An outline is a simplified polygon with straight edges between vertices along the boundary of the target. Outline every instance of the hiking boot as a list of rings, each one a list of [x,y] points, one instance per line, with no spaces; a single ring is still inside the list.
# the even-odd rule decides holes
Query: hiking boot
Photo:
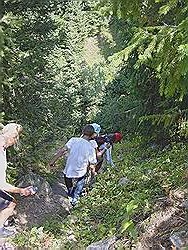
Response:
[[[73,207],[77,204],[78,200],[77,200],[73,198],[70,202]]]
[[[14,217],[8,219],[7,220],[4,224],[4,227],[10,227],[14,225],[15,223],[16,225],[16,221]]]
[[[84,189],[81,194],[80,196],[87,196],[88,194],[88,188],[87,190],[85,189]]]
[[[15,232],[13,231],[9,231],[11,230],[6,229],[3,227],[1,227],[0,230],[0,238],[4,238],[9,237],[15,234]]]
[[[77,203],[76,202],[72,202],[71,200],[70,204],[71,202],[72,207],[75,207]]]

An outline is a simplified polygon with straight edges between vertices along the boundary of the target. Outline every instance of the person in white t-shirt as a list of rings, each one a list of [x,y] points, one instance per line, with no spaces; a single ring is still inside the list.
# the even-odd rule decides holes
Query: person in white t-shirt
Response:
[[[6,237],[10,236],[14,234],[14,232],[7,229],[5,229],[4,224],[7,219],[13,214],[13,211],[16,205],[15,199],[10,195],[6,192],[14,193],[18,193],[25,196],[31,195],[31,191],[30,190],[31,186],[24,188],[22,188],[16,187],[7,182],[6,177],[7,162],[6,155],[6,149],[11,146],[17,143],[19,136],[22,131],[22,129],[21,125],[14,123],[10,123],[5,126],[3,126],[3,128],[0,132],[0,237]]]
[[[69,140],[65,145],[63,148],[61,148],[51,161],[49,166],[53,166],[56,161],[62,156],[68,153],[68,155],[65,168],[63,172],[64,173],[65,183],[68,191],[68,195],[72,197],[71,203],[74,207],[76,204],[85,184],[86,172],[87,174],[88,166],[94,173],[95,171],[95,164],[97,163],[95,151],[90,142],[90,140],[92,137],[94,133],[94,128],[90,125],[86,125],[84,128],[82,134],[84,135],[81,137],[74,137]],[[76,181],[75,188],[73,185],[73,179],[77,180]]]
[[[107,142],[102,145],[99,146],[98,143],[98,139],[100,136],[101,127],[100,125],[96,123],[92,123],[91,125],[93,126],[95,133],[93,137],[90,141],[91,144],[95,150],[97,159],[97,163],[95,167],[95,171],[97,174],[102,164],[105,153],[106,155],[106,159],[109,163],[111,159],[111,163],[112,162],[111,153],[111,144]],[[94,181],[94,180],[93,176],[91,176],[91,181],[90,179],[91,185]]]

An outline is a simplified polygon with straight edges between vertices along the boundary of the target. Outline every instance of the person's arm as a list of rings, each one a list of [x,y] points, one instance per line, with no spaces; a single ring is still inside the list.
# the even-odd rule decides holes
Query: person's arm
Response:
[[[103,146],[101,150],[98,150],[97,155],[97,157],[102,157],[107,150],[111,147],[111,144],[109,143],[105,143],[107,144],[103,144]]]
[[[68,148],[66,146],[64,147],[59,149],[52,159],[49,164],[51,166],[53,166],[58,159],[64,155],[65,155],[66,152],[67,154]]]
[[[26,196],[30,195],[32,193],[29,191],[29,187],[25,188],[22,188],[16,187],[8,183],[7,184],[6,177],[6,173],[7,165],[6,154],[2,147],[0,151],[0,189],[1,189],[8,192],[14,193],[18,193],[23,195]]]
[[[95,171],[95,166],[97,162],[96,153],[95,149],[93,148],[91,148],[89,160],[89,169],[90,169],[92,174],[95,175],[98,173]]]
[[[24,188],[20,188],[8,183],[7,184],[6,177],[6,172],[4,171],[2,171],[0,177],[0,189],[1,189],[8,192],[13,193],[18,193],[18,194],[26,196],[31,195],[31,191],[29,189],[31,186]]]
[[[31,186],[25,187],[27,188],[22,188],[16,187],[8,183],[3,183],[1,182],[0,188],[5,191],[12,193],[17,193],[21,195],[27,196],[31,195],[31,191],[29,190]]]
[[[89,168],[91,171],[92,175],[95,175],[93,176],[97,175],[97,172],[95,170],[95,165],[94,164],[90,164],[89,167]]]

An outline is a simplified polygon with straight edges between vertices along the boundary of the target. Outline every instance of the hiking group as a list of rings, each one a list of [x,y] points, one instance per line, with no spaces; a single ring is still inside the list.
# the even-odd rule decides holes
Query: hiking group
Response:
[[[88,174],[90,174],[90,179],[93,180],[96,175],[100,172],[104,157],[111,166],[114,166],[111,155],[111,151],[114,143],[121,141],[123,135],[119,132],[106,135],[99,135],[101,128],[99,124],[93,123],[83,127],[82,134],[80,137],[73,137],[61,148],[57,152],[49,164],[52,167],[59,158],[64,157],[66,158],[66,164],[63,172],[65,183],[67,190],[67,194],[70,198],[72,206],[76,205],[85,185]],[[13,213],[16,203],[15,198],[8,193],[17,193],[24,196],[34,195],[34,193],[31,186],[23,188],[13,186],[7,182],[6,173],[7,166],[6,149],[11,146],[16,144],[22,131],[22,126],[15,123],[10,123],[3,127],[0,134],[0,237],[7,237],[13,235],[14,231],[6,229],[5,224],[7,220]]]

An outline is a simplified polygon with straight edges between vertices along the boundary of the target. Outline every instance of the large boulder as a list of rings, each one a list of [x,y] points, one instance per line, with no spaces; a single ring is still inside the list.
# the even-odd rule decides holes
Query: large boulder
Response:
[[[99,241],[92,244],[87,247],[86,250],[111,250],[115,249],[114,246],[116,242],[116,240],[117,240],[115,236],[113,237]]]
[[[158,201],[154,207],[155,209],[154,213],[152,213],[150,217],[143,221],[138,227],[138,231],[142,232],[139,237],[139,241],[136,247],[137,250],[162,249],[182,249],[187,246],[188,242],[188,236],[185,232],[185,228],[188,228],[187,215],[187,206],[186,208],[188,190],[173,190],[169,193],[169,197],[165,197],[158,200]]]
[[[67,197],[65,185],[61,182],[57,182],[52,186],[43,178],[40,176],[32,173],[24,176],[19,182],[19,187],[25,187],[29,185],[37,186],[38,190],[35,195],[27,197],[18,197],[18,205],[16,209],[17,211],[17,217],[21,225],[31,226],[34,225],[39,225],[44,222],[50,217],[55,216],[61,216],[62,218],[66,217],[69,213],[71,206]]]

